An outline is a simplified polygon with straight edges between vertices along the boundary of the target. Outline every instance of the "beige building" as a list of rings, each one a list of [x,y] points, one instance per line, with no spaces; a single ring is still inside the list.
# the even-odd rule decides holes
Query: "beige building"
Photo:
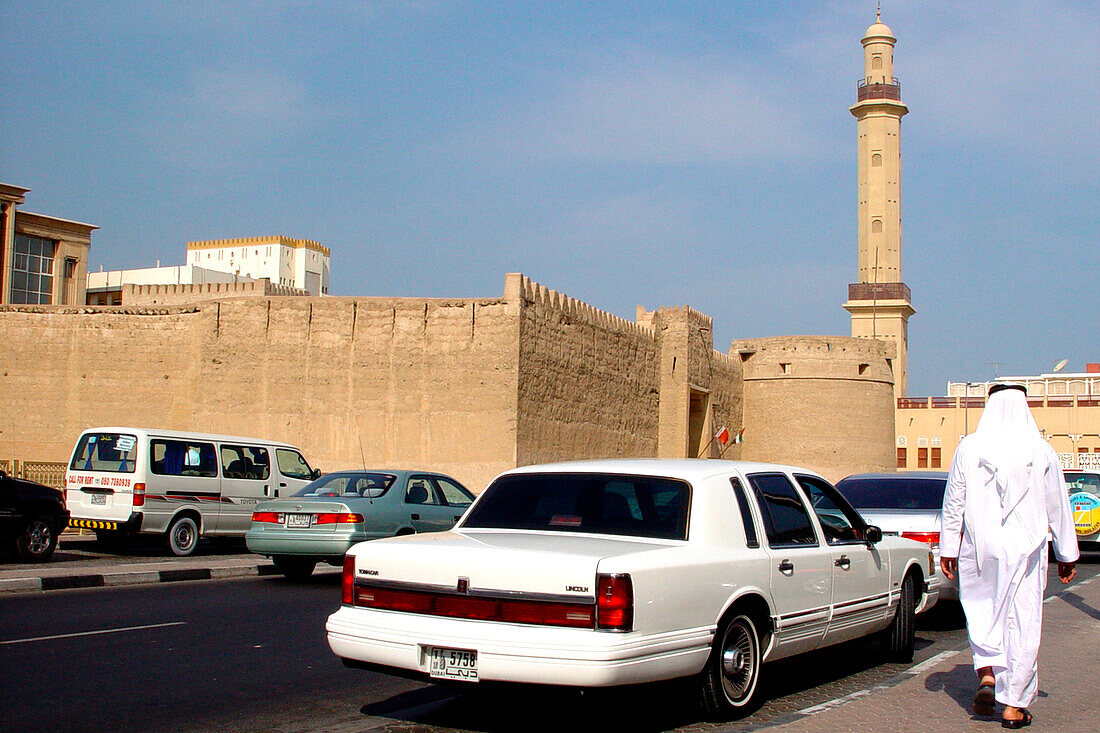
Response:
[[[1052,373],[1033,376],[1003,377],[993,382],[949,383],[947,397],[900,398],[896,415],[896,466],[901,470],[947,469],[957,446],[962,437],[972,432],[980,419],[989,387],[999,381],[1025,384],[1028,392],[1028,402],[1037,425],[1058,453],[1064,468],[1100,468],[1100,363],[1088,363],[1085,373]]]
[[[329,290],[330,266],[330,250],[314,241],[275,236],[188,242],[186,264],[252,279],[266,279],[275,285],[303,290],[312,296],[327,295]]]
[[[20,210],[29,189],[0,183],[0,304],[44,304],[77,305],[85,303],[85,278],[92,233],[97,227],[92,225]]]
[[[895,346],[893,371],[896,397],[907,395],[908,373],[908,319],[915,312],[911,304],[911,291],[902,281],[901,222],[901,156],[900,141],[901,119],[909,110],[901,100],[901,82],[894,76],[893,51],[897,40],[879,16],[862,37],[864,52],[864,77],[857,86],[857,102],[849,109],[857,120],[858,218],[858,282],[848,285],[848,298],[843,307],[851,313],[851,333],[853,337],[886,340]]]

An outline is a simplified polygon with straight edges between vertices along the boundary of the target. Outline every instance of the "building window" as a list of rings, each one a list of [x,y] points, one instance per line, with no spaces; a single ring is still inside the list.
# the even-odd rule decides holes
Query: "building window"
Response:
[[[936,468],[941,468],[941,447],[932,447],[931,450],[931,467]]]
[[[53,260],[56,248],[56,241],[16,233],[14,244],[14,262],[12,278],[11,303],[48,304],[52,303],[53,279]]]
[[[918,453],[917,468],[928,468],[928,448],[924,447],[918,447]]]
[[[876,54],[872,56],[872,70],[881,70],[883,67],[883,60],[881,55]]]
[[[899,447],[897,450],[897,468],[902,469],[907,467],[907,448],[903,447]]]
[[[874,219],[872,222],[871,229],[872,233],[882,233],[883,229],[882,219]]]
[[[882,156],[878,153],[873,153],[871,160],[871,165],[874,167],[882,167]]]

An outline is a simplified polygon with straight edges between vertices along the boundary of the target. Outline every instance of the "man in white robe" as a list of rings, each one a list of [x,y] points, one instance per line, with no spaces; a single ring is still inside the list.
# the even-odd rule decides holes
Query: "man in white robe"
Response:
[[[975,433],[963,438],[954,455],[943,503],[940,552],[942,570],[949,579],[959,575],[961,601],[965,612],[974,666],[982,681],[975,699],[975,713],[993,715],[994,699],[1005,706],[1001,725],[1008,728],[1028,726],[1033,716],[1026,709],[1037,697],[1037,657],[1041,634],[1042,602],[1047,580],[1047,534],[1049,529],[1062,583],[1069,583],[1076,574],[1075,565],[1079,552],[1063,474],[1054,449],[1041,436],[1030,413],[1022,385],[995,385],[991,390]]]

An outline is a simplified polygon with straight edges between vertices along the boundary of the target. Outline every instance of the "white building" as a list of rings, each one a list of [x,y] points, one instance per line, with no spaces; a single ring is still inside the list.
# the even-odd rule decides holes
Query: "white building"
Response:
[[[86,303],[90,305],[121,305],[124,286],[129,285],[200,285],[210,283],[223,283],[236,282],[244,279],[224,272],[192,266],[162,266],[151,268],[92,272],[87,274]]]
[[[187,248],[187,264],[253,279],[267,279],[274,284],[306,290],[311,295],[328,295],[330,273],[330,250],[314,241],[275,236],[189,242]]]

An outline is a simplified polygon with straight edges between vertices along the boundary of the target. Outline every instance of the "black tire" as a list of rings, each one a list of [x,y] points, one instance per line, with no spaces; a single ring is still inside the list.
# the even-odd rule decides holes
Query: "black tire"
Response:
[[[915,580],[913,574],[908,574],[902,584],[901,595],[896,613],[889,626],[881,633],[880,643],[883,654],[890,661],[905,663],[911,662],[913,658],[915,639],[915,609],[916,605]]]
[[[700,676],[700,702],[705,715],[722,720],[744,716],[753,710],[757,702],[757,693],[762,662],[762,651],[756,622],[746,613],[736,612],[720,625],[716,635],[710,656]]]
[[[312,574],[317,563],[315,559],[302,557],[286,556],[277,555],[272,557],[273,564],[288,580],[299,582],[307,580]]]
[[[199,527],[195,519],[189,515],[182,515],[173,520],[165,536],[167,547],[172,554],[182,557],[190,556],[196,548],[199,540]]]
[[[46,562],[51,558],[56,548],[58,537],[55,520],[47,515],[39,515],[32,518],[24,524],[16,538],[15,547],[18,558],[24,562],[36,563]]]

